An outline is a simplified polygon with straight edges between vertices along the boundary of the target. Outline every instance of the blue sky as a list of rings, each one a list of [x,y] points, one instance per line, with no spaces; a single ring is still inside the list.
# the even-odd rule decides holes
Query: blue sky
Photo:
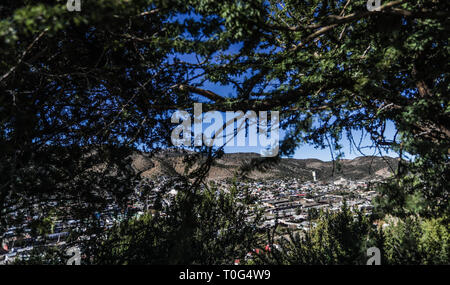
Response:
[[[361,141],[362,150],[363,154],[359,152],[356,148],[352,146],[350,142],[345,137],[341,140],[342,150],[345,159],[352,159],[363,155],[380,155],[376,148],[371,147],[372,143],[368,137],[363,137]],[[298,147],[295,152],[293,158],[303,159],[308,158],[314,158],[326,161],[333,160],[329,148],[321,149],[309,144],[305,144]],[[232,86],[225,86],[209,82],[203,84],[202,88],[209,90],[224,97],[235,97],[235,91]],[[252,152],[259,153],[262,148],[256,147],[244,147],[225,147],[224,150],[226,153],[247,152]],[[186,62],[197,63],[197,58],[191,54],[176,54],[174,57]],[[385,132],[386,137],[392,139],[396,131],[394,124],[392,122],[388,122]],[[233,45],[228,52],[233,53],[239,52],[240,46],[238,45]],[[353,134],[355,141],[359,142],[361,135],[360,133],[355,131]],[[396,153],[391,151],[387,152],[383,152],[382,154],[394,157],[399,157]],[[285,135],[280,130],[280,139]],[[239,110],[245,113],[247,110]],[[204,124],[203,129],[208,125]]]
[[[324,149],[318,148],[311,144],[304,144],[297,148],[293,157],[298,159],[313,158],[319,159],[325,161],[329,161],[333,159],[328,148]],[[363,156],[345,137],[340,141],[343,147],[342,151],[344,154],[346,159],[352,159],[356,157]],[[379,155],[379,154],[376,148],[372,147],[372,141],[367,137],[363,136],[361,145],[364,149],[360,150],[366,155]],[[233,90],[231,87],[219,86],[212,84],[208,84],[204,87],[220,95],[228,96],[229,94],[233,94]],[[247,147],[224,147],[224,151],[227,153],[246,152],[251,152],[260,153],[260,147]],[[394,124],[388,121],[385,133],[387,138],[393,138],[396,131]],[[356,131],[353,134],[355,141],[359,141],[361,137],[361,133]],[[394,152],[391,151],[387,153],[383,152],[384,155],[395,157],[399,156]],[[285,135],[280,130],[280,139]],[[248,110],[240,110],[245,113]]]
[[[363,155],[380,155],[376,148],[372,147],[372,141],[366,136],[361,137],[361,132],[355,130],[352,134],[356,142],[361,141],[362,153],[357,150],[349,141],[345,136],[341,141],[342,149],[345,159],[352,159]],[[319,159],[325,161],[330,161],[332,158],[329,148],[322,149],[310,144],[303,144],[297,148],[293,157],[298,159],[313,158]],[[234,91],[231,86],[222,86],[211,83],[207,83],[202,87],[225,97],[233,96]],[[248,152],[260,153],[262,147],[238,146],[232,147],[224,147],[224,151],[227,153],[250,153]],[[388,122],[386,128],[385,134],[388,139],[392,139],[394,137],[396,130],[394,125],[392,122]],[[397,157],[398,155],[391,151],[387,153],[383,151],[383,155],[389,155],[387,156]],[[203,122],[203,130],[205,130],[210,124]],[[280,132],[280,139],[282,139],[285,135],[281,129]],[[236,110],[245,112],[250,110]],[[224,112],[222,116],[225,121]],[[220,112],[222,110],[215,110]],[[191,120],[193,121],[191,113]]]

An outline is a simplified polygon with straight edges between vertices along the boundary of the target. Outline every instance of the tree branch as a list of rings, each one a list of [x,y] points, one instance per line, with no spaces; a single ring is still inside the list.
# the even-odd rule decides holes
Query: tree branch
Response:
[[[193,86],[181,84],[182,85],[177,85],[173,87],[175,87],[179,89],[179,90],[192,92],[207,98],[213,101],[217,102],[221,102],[225,101],[225,98],[211,91],[203,89],[198,88]]]
[[[16,65],[12,67],[9,71],[0,78],[0,82],[2,81],[11,75],[20,65],[23,61],[24,59],[33,47],[44,35],[48,30],[48,28],[45,29],[40,33],[26,49],[25,49]]]

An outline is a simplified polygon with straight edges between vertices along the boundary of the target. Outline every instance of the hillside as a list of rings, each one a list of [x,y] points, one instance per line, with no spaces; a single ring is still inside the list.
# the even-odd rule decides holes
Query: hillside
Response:
[[[305,181],[312,180],[312,171],[315,171],[318,180],[325,180],[336,179],[341,177],[353,180],[362,180],[378,178],[388,178],[392,173],[391,169],[396,169],[397,163],[397,159],[389,157],[377,157],[370,156],[366,157],[360,157],[350,160],[344,159],[334,164],[334,175],[333,172],[333,162],[326,162],[316,159],[300,159],[284,158],[279,162],[270,166],[264,171],[254,170],[247,174],[248,178],[259,180],[279,178],[298,178]],[[181,174],[185,171],[186,163],[182,162],[186,154],[175,152],[164,152],[151,157],[145,154],[134,154],[132,166],[137,170],[142,172],[142,176],[150,178],[161,176],[170,176]],[[258,159],[260,155],[252,153],[233,153],[225,155],[216,161],[209,171],[208,179],[215,180],[220,180],[234,177],[239,171],[243,165],[249,163],[254,159]]]

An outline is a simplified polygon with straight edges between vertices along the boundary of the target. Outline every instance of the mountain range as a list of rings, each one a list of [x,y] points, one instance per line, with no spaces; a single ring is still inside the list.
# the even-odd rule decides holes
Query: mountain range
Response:
[[[383,179],[391,176],[397,167],[398,159],[390,157],[368,156],[364,156],[353,159],[343,159],[334,162],[330,161],[323,161],[316,159],[305,159],[283,158],[271,163],[263,168],[253,169],[245,173],[245,177],[256,180],[262,180],[284,178],[297,178],[303,181],[309,181],[313,180],[313,170],[316,174],[317,180],[322,181],[327,181],[342,178],[353,180],[360,180]],[[199,157],[191,157],[195,154],[191,152],[184,153],[173,151],[165,151],[151,156],[144,153],[137,153],[132,156],[132,167],[141,172],[141,177],[153,178],[163,176],[173,176],[185,173],[187,166],[186,157],[190,157],[194,168],[206,159]],[[222,180],[232,178],[242,173],[242,169],[247,169],[249,165],[261,160],[260,155],[253,153],[227,153],[220,158],[215,160],[208,173],[207,180]]]

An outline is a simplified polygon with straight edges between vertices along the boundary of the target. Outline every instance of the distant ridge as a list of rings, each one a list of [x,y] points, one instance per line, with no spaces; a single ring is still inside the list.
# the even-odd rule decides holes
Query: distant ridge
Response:
[[[391,176],[397,165],[398,159],[389,157],[366,156],[353,159],[343,159],[334,164],[334,174],[333,171],[333,162],[325,162],[318,159],[299,159],[285,158],[280,160],[280,162],[270,166],[264,171],[253,170],[246,175],[249,179],[262,180],[282,178],[296,178],[306,181],[312,180],[312,171],[316,172],[317,179],[327,181],[342,178],[353,180],[383,179]],[[173,151],[164,151],[151,157],[146,154],[139,153],[134,155],[132,164],[135,169],[142,172],[142,177],[152,178],[160,176],[173,176],[184,173],[186,166],[182,159],[193,152],[184,153]],[[211,180],[220,180],[233,178],[243,165],[261,157],[257,154],[253,153],[229,153],[216,160],[215,164],[211,166],[208,177]]]

